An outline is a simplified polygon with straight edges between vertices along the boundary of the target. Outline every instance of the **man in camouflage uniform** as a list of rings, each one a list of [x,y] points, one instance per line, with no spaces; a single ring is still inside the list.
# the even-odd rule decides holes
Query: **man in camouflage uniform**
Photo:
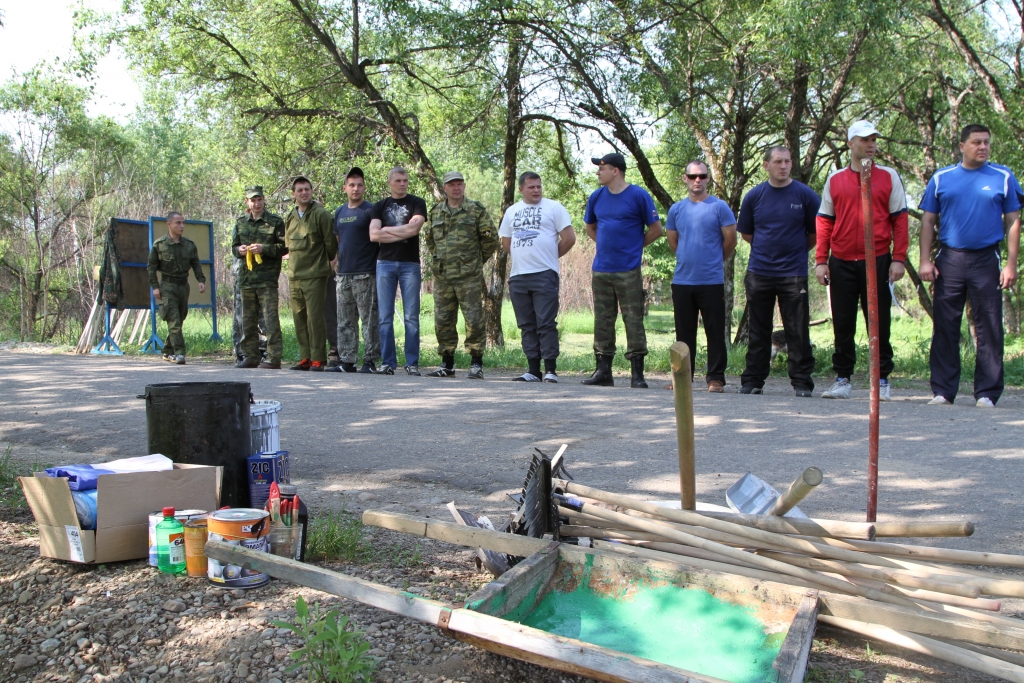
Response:
[[[183,323],[187,316],[190,291],[188,272],[192,269],[199,284],[199,293],[205,293],[205,277],[201,267],[196,244],[183,236],[184,220],[182,213],[171,211],[167,216],[168,234],[154,241],[148,260],[148,279],[155,298],[160,304],[160,316],[168,325],[168,334],[164,346],[164,360],[184,366],[186,349],[182,329]],[[157,276],[158,272],[162,275],[158,283]]]
[[[458,343],[457,326],[458,312],[461,307],[466,326],[465,348],[472,358],[468,378],[483,379],[482,359],[486,338],[483,314],[483,266],[495,251],[499,242],[498,234],[483,204],[466,198],[464,176],[458,172],[449,172],[443,176],[443,188],[447,199],[433,206],[423,232],[434,278],[434,302],[435,330],[442,359],[441,367],[427,375],[431,377],[454,377],[454,354]]]
[[[334,234],[332,214],[313,200],[312,184],[307,177],[298,176],[292,182],[292,195],[296,205],[285,218],[285,242],[288,252],[288,274],[291,306],[300,354],[300,361],[290,369],[323,372],[326,359],[326,328],[324,314],[327,281],[332,269],[330,264],[337,254],[337,240]]]
[[[241,282],[243,269],[245,269],[245,261],[236,258],[233,262],[230,269],[234,283],[233,289],[234,299],[232,334],[232,341],[236,362],[242,361],[245,357],[242,351],[243,325],[242,300]],[[260,311],[258,323],[259,345],[261,356],[265,355],[267,344],[266,339],[267,331],[262,311]]]
[[[235,366],[241,368],[280,369],[283,347],[278,308],[278,284],[281,267],[281,257],[288,251],[285,245],[285,224],[279,216],[265,211],[263,189],[260,185],[246,188],[247,213],[237,219],[232,236],[232,250],[242,269],[236,280],[241,292],[242,330],[241,350],[244,356]],[[261,363],[259,349],[259,323],[261,316],[266,326],[268,358]]]

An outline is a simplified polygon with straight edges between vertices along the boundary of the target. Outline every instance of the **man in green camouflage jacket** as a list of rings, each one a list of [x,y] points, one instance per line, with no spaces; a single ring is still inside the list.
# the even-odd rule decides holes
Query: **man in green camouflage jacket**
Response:
[[[337,240],[333,230],[333,215],[313,199],[312,185],[308,178],[299,175],[292,182],[292,195],[296,205],[285,218],[285,242],[288,252],[288,273],[291,307],[294,318],[295,331],[300,353],[300,361],[290,369],[308,371],[324,371],[327,339],[324,312],[327,282],[332,271],[331,262],[337,256]]]
[[[259,185],[246,188],[247,213],[237,219],[232,238],[232,250],[236,258],[242,261],[238,280],[241,293],[242,315],[242,337],[240,345],[244,358],[235,365],[239,368],[280,369],[283,346],[279,316],[278,284],[282,261],[281,257],[288,252],[285,243],[285,224],[279,216],[265,211],[263,188]],[[258,324],[261,312],[266,326],[268,359],[260,363]]]
[[[458,312],[461,307],[466,326],[465,348],[472,358],[468,378],[483,379],[482,359],[486,338],[483,314],[483,266],[495,251],[499,242],[497,230],[482,203],[465,198],[466,185],[462,173],[450,172],[443,176],[443,188],[447,199],[433,206],[423,231],[434,280],[434,305],[435,329],[442,366],[426,376],[433,377],[454,377],[454,352],[458,344],[457,324]]]
[[[171,211],[167,215],[168,234],[154,241],[148,260],[148,278],[154,297],[160,304],[160,317],[167,323],[168,332],[164,347],[164,359],[184,366],[186,350],[182,329],[183,323],[187,316],[190,292],[188,276],[191,268],[199,284],[200,293],[205,292],[205,277],[201,267],[197,248],[194,242],[183,236],[184,220],[182,213]],[[160,272],[159,283],[156,277]]]

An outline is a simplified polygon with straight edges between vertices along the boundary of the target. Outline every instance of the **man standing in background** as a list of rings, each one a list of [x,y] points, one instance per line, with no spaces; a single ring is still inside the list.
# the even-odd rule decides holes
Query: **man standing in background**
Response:
[[[851,158],[849,167],[833,172],[825,181],[816,227],[816,276],[820,284],[829,285],[835,343],[833,367],[837,377],[833,385],[821,395],[824,399],[849,399],[852,389],[850,381],[856,362],[855,338],[858,302],[867,321],[867,291],[865,253],[864,220],[861,201],[860,177],[863,160],[872,161],[876,154],[879,134],[873,123],[861,119],[848,128],[848,142]],[[871,163],[871,179],[874,253],[869,256],[876,259],[879,319],[880,379],[879,394],[882,401],[890,401],[890,389],[887,378],[894,368],[890,331],[892,296],[890,286],[905,275],[904,263],[909,243],[907,205],[903,183],[895,169]]]
[[[238,263],[242,264],[237,280],[241,293],[242,325],[242,337],[240,345],[244,357],[235,365],[239,368],[280,369],[283,350],[283,344],[279,318],[279,298],[278,285],[283,255],[287,253],[285,245],[285,224],[279,216],[265,211],[263,188],[259,185],[246,188],[247,213],[237,219],[232,236],[232,249]],[[258,322],[262,319],[266,325],[268,358],[261,363]]]
[[[543,382],[557,383],[556,361],[560,353],[556,318],[559,308],[559,259],[573,247],[576,238],[568,211],[561,203],[543,197],[542,182],[538,173],[526,172],[519,177],[519,190],[523,200],[507,208],[498,231],[503,249],[510,254],[512,262],[508,284],[510,297],[521,334],[522,347],[528,362],[528,370],[515,381],[541,382],[540,364],[544,361]]]
[[[977,348],[974,379],[974,395],[977,407],[995,407],[1004,388],[1002,290],[1012,288],[1017,276],[1017,261],[1020,239],[1021,187],[1010,168],[988,162],[991,150],[991,133],[986,126],[971,124],[963,129],[960,137],[961,163],[941,169],[932,176],[921,201],[920,276],[923,281],[935,281],[933,304],[933,333],[930,354],[932,405],[952,405],[958,391],[961,371],[959,339],[965,300],[969,296],[977,334]],[[934,264],[931,260],[931,248],[937,224],[940,247]],[[1006,265],[1000,270],[1000,243],[1005,237],[1008,255]]]
[[[292,195],[296,204],[285,219],[285,240],[288,251],[288,273],[291,305],[300,359],[291,369],[305,371],[323,371],[326,359],[326,332],[323,309],[326,285],[331,269],[330,263],[337,256],[337,241],[334,235],[331,214],[312,199],[312,185],[308,178],[299,175],[292,182]]]
[[[184,228],[184,219],[182,214],[176,211],[170,211],[166,218],[168,234],[154,241],[148,260],[148,278],[154,297],[160,304],[160,317],[167,323],[168,332],[163,351],[164,360],[184,366],[186,350],[182,327],[187,316],[190,293],[188,274],[191,268],[199,284],[199,293],[205,293],[205,276],[202,270],[195,243],[183,236]],[[158,271],[161,277],[158,283],[157,276]]]
[[[821,199],[808,186],[790,177],[793,162],[789,148],[774,145],[765,154],[764,167],[769,179],[754,188],[744,197],[739,216],[738,231],[751,246],[744,286],[746,291],[749,338],[745,369],[741,377],[741,394],[761,394],[770,371],[772,330],[777,299],[786,338],[788,371],[796,397],[812,397],[814,360],[809,333],[809,306],[807,253],[816,242],[816,218]]]
[[[428,377],[454,377],[454,355],[458,344],[457,319],[461,307],[466,329],[464,345],[471,358],[468,379],[484,379],[482,368],[486,331],[483,315],[483,267],[498,246],[498,236],[485,207],[480,202],[465,198],[466,183],[461,172],[449,172],[443,175],[442,184],[446,198],[432,207],[423,239],[431,258],[431,267],[434,278],[434,304],[435,332],[442,363],[438,370],[428,373]]]
[[[382,354],[381,374],[393,375],[397,367],[397,353],[393,324],[396,293],[401,287],[405,336],[405,370],[409,375],[420,376],[418,365],[420,344],[419,325],[420,291],[422,280],[419,250],[419,234],[426,219],[426,202],[421,198],[408,194],[409,176],[404,168],[396,166],[388,172],[388,184],[392,196],[376,203],[370,225],[370,241],[381,244],[376,269],[380,342]]]
[[[344,188],[349,200],[337,208],[334,217],[334,229],[338,242],[338,255],[334,265],[337,271],[336,280],[337,335],[340,366],[328,370],[373,374],[380,359],[380,348],[378,324],[378,306],[376,286],[376,269],[379,247],[378,243],[370,241],[369,228],[375,206],[363,199],[366,189],[363,171],[354,166],[346,175]],[[358,361],[360,321],[364,346],[363,365],[357,370],[355,365]]]
[[[706,381],[709,393],[723,393],[728,359],[725,335],[724,262],[734,251],[737,243],[736,220],[728,204],[708,193],[709,173],[707,165],[700,161],[692,161],[683,169],[689,196],[670,207],[666,222],[668,244],[676,255],[677,263],[671,286],[675,321],[676,338],[689,346],[692,379],[695,366],[698,314],[702,318],[706,335],[707,351]]]
[[[652,198],[647,191],[625,181],[626,164],[622,154],[611,153],[599,158],[592,158],[592,163],[598,167],[597,176],[600,186],[588,199],[584,219],[586,234],[596,242],[596,252],[592,267],[592,283],[594,306],[594,348],[597,367],[592,376],[581,382],[586,385],[613,386],[612,363],[616,350],[615,323],[620,310],[625,326],[627,345],[625,356],[631,365],[631,388],[648,388],[644,375],[644,359],[648,352],[644,322],[645,297],[641,272],[643,249],[662,235],[662,225]]]

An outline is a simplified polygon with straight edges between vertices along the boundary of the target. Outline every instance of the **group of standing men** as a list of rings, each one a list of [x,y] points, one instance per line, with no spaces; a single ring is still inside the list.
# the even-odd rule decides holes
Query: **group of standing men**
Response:
[[[434,281],[434,316],[441,366],[427,376],[453,377],[459,309],[466,322],[465,347],[471,358],[468,378],[483,379],[483,268],[499,243],[512,257],[509,290],[529,368],[517,381],[557,383],[559,260],[576,242],[569,214],[560,203],[544,198],[540,176],[528,171],[519,178],[521,201],[507,209],[497,232],[483,204],[466,198],[463,174],[447,172],[442,181],[445,198],[428,211],[424,200],[408,193],[408,172],[397,166],[387,173],[390,196],[375,205],[366,201],[363,171],[353,167],[344,180],[348,201],[331,214],[313,199],[312,182],[302,175],[291,182],[294,207],[283,220],[265,210],[262,187],[246,189],[247,213],[236,221],[232,249],[242,266],[237,282],[241,292],[242,330],[240,367],[281,368],[282,349],[276,289],[283,258],[287,259],[291,306],[301,356],[295,370],[394,374],[398,366],[393,323],[396,294],[402,291],[406,373],[419,376],[420,232],[427,248]],[[690,346],[692,375],[699,318],[703,320],[708,348],[706,379],[709,392],[724,392],[726,364],[724,262],[736,248],[738,234],[751,245],[745,285],[750,341],[739,393],[760,394],[770,370],[773,320],[777,302],[785,332],[789,376],[797,397],[812,397],[814,360],[809,335],[808,250],[816,249],[815,279],[829,289],[835,339],[833,363],[836,379],[822,398],[849,399],[856,356],[855,336],[858,307],[867,318],[867,258],[875,258],[878,283],[881,400],[890,400],[888,377],[895,367],[890,336],[892,285],[903,277],[909,243],[906,192],[896,170],[873,163],[880,135],[872,123],[859,120],[848,129],[850,165],[827,176],[821,196],[791,176],[793,161],[787,147],[770,147],[763,162],[768,178],[745,195],[738,222],[727,203],[709,193],[709,169],[702,160],[685,166],[687,197],[669,208],[665,229],[677,262],[671,286],[677,339]],[[961,132],[962,162],[935,172],[919,205],[923,212],[919,271],[922,280],[935,282],[931,366],[932,405],[952,404],[960,384],[959,337],[965,301],[970,296],[978,337],[974,394],[978,407],[993,407],[1003,391],[1002,290],[1014,285],[1020,233],[1021,186],[1010,169],[990,162],[991,133],[974,123]],[[593,158],[600,187],[588,198],[584,219],[586,233],[597,243],[592,272],[596,371],[582,384],[612,386],[616,316],[623,315],[632,388],[646,388],[643,362],[648,352],[644,324],[645,296],[640,269],[643,249],[662,235],[662,225],[650,193],[625,181],[626,164],[622,154]],[[183,217],[174,211],[168,215],[169,235],[155,242],[150,257],[150,282],[170,330],[164,357],[184,364],[181,321],[187,313],[189,267],[205,287],[194,244],[181,236]],[[870,164],[874,254],[866,256],[860,183],[863,164]],[[337,305],[338,361],[326,363],[325,301]],[[261,361],[258,327],[265,326],[267,350]],[[357,369],[360,323],[365,347],[362,366]],[[1001,269],[999,243],[1006,238],[1008,261]],[[336,278],[334,297],[326,292],[330,276]],[[933,264],[931,249],[936,234],[940,244]]]

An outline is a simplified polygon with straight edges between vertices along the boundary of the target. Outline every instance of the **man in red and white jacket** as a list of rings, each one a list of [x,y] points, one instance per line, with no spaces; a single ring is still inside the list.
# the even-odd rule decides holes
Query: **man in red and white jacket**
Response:
[[[878,131],[872,123],[862,120],[850,126],[848,136],[851,157],[850,166],[832,173],[825,181],[817,222],[816,276],[821,285],[829,285],[835,341],[833,368],[837,376],[835,383],[822,394],[823,398],[845,399],[851,396],[850,380],[856,361],[855,337],[858,302],[867,320],[867,295],[864,224],[861,200],[860,174],[863,160],[873,160],[877,150]],[[890,332],[892,296],[889,285],[901,279],[905,273],[904,263],[909,243],[907,205],[903,183],[895,169],[873,164],[871,174],[873,230],[878,286],[880,361],[880,398],[885,401],[891,400],[887,377],[894,368]]]

